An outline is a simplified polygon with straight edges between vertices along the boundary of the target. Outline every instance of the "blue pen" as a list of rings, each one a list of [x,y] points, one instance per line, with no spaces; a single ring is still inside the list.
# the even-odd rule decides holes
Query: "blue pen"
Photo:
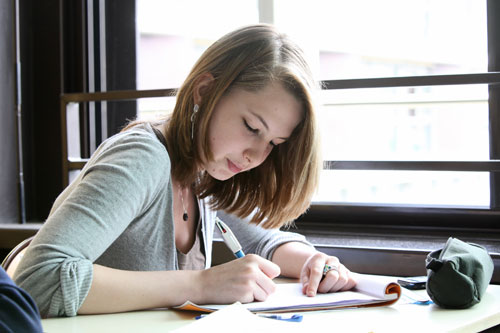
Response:
[[[201,314],[197,316],[193,319],[195,319],[198,320],[203,318],[209,315],[210,314]]]
[[[295,322],[301,322],[303,318],[303,316],[298,314],[289,315],[285,315],[265,314],[258,314],[259,317],[284,321]],[[196,320],[201,319],[209,315],[207,314],[202,314],[195,317]]]
[[[237,258],[245,257],[243,252],[240,244],[228,226],[217,217],[216,216],[215,222],[222,235],[224,241],[229,248],[234,254]]]
[[[303,318],[303,316],[298,314],[288,315],[284,315],[266,314],[259,314],[260,317],[285,321],[294,322],[301,322]]]

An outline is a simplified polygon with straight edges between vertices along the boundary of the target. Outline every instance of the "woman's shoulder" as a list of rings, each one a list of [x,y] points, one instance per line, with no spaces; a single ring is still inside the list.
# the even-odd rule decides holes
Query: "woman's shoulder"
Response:
[[[142,123],[128,129],[120,132],[106,139],[100,146],[107,146],[111,145],[116,144],[138,141],[146,144],[162,146],[161,142],[157,139],[155,134],[150,123]]]
[[[150,155],[156,159],[167,159],[169,162],[169,157],[168,152],[162,143],[158,139],[149,123],[136,125],[136,126],[125,131],[116,134],[105,140],[98,148],[95,153],[95,155],[103,154],[104,152],[107,154],[116,154],[133,158],[144,157]]]
[[[85,175],[89,171],[102,166],[116,170],[128,171],[137,175],[150,175],[147,177],[161,177],[166,174],[170,174],[171,164],[170,158],[166,149],[156,136],[152,130],[151,125],[147,124],[143,124],[114,135],[103,142],[94,153],[83,170]]]

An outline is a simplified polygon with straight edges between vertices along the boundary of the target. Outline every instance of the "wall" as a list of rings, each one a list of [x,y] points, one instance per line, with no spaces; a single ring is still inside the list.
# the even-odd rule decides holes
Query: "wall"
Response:
[[[15,96],[16,91],[15,64],[15,44],[14,1],[1,1],[0,6],[0,111],[0,216],[0,224],[7,223],[16,223],[19,221],[18,212],[18,195],[17,146],[17,132]]]

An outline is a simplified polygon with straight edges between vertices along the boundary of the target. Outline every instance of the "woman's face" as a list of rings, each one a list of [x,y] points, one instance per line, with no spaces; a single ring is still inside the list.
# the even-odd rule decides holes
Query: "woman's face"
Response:
[[[213,154],[213,160],[204,163],[203,168],[214,178],[220,180],[226,180],[238,173],[246,171],[258,166],[267,158],[274,146],[284,143],[290,136],[302,117],[302,108],[300,102],[280,84],[273,83],[256,92],[252,92],[239,88],[234,88],[220,100],[216,106],[209,124],[210,147]]]

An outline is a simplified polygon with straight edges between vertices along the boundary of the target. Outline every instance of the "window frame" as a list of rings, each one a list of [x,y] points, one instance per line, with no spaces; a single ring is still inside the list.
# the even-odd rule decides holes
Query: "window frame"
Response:
[[[486,241],[500,249],[500,228],[498,224],[500,213],[499,209],[439,208],[404,205],[367,205],[357,204],[347,205],[317,202],[313,204],[307,213],[300,217],[295,223],[297,229],[291,229],[307,236],[317,249],[331,255],[337,256],[349,269],[362,273],[409,276],[425,274],[424,260],[427,253],[443,244],[447,237],[452,236],[482,244]],[[500,23],[495,22],[495,17],[500,17],[500,3],[487,0],[488,18],[489,72],[460,75],[379,78],[325,81],[325,87],[329,89],[345,89],[393,86],[454,84],[489,84],[490,96],[489,100],[491,137],[490,139],[491,161],[461,162],[416,162],[380,161],[333,161],[337,168],[365,169],[368,164],[371,168],[408,169],[414,169],[417,165],[422,169],[486,171],[499,169],[500,147],[499,85],[494,83],[500,83],[500,44],[495,41],[500,39]],[[64,129],[64,103],[75,102],[86,104],[85,100],[111,100],[120,99],[120,91],[102,93],[74,94],[64,94],[61,99],[61,121]],[[172,89],[153,91],[128,91],[136,97],[151,97],[172,94]],[[273,12],[272,1],[259,0],[259,7],[264,8],[261,4],[267,4],[260,19],[272,24]],[[496,171],[491,178],[495,191],[492,191],[492,202],[498,207],[500,180]],[[67,163],[68,169],[80,169],[86,161],[85,159],[68,161],[63,158],[63,163]],[[500,267],[500,251],[491,254],[496,267]],[[415,240],[424,238],[431,241],[423,248],[418,246]],[[500,282],[500,272],[493,277],[493,282]],[[400,240],[403,247],[391,245],[395,240]],[[354,238],[356,243],[346,243]],[[63,171],[63,177],[69,174]],[[358,163],[369,163],[364,166]]]
[[[450,85],[473,84],[488,84],[490,92],[489,108],[490,120],[490,138],[491,152],[490,161],[390,161],[324,161],[325,169],[348,170],[416,170],[466,171],[491,171],[491,209],[443,208],[430,208],[421,206],[399,205],[342,204],[321,202],[313,203],[309,211],[303,216],[298,219],[298,224],[302,221],[309,221],[308,226],[315,224],[335,225],[332,221],[353,221],[344,211],[352,211],[353,216],[357,216],[359,221],[369,224],[378,224],[388,221],[395,225],[401,223],[403,227],[408,227],[407,216],[412,216],[411,221],[419,221],[417,225],[438,225],[442,227],[451,228],[454,220],[458,228],[466,228],[469,221],[474,220],[475,225],[484,228],[490,228],[494,220],[500,214],[498,210],[500,197],[500,182],[497,175],[500,170],[500,144],[500,122],[494,97],[499,95],[495,91],[500,86],[499,49],[497,31],[500,30],[500,25],[495,21],[495,17],[499,17],[500,7],[495,1],[487,0],[487,23],[489,55],[489,68],[487,73],[401,77],[332,80],[322,81],[323,89],[351,89]],[[274,10],[273,1],[267,1],[259,0],[259,20],[272,23],[274,16]],[[68,166],[63,165],[64,170],[72,169],[71,163],[82,164],[73,160]],[[108,97],[95,95],[99,99],[103,100]],[[60,113],[63,118],[63,131],[65,124],[63,112]],[[454,218],[441,218],[444,214]],[[114,23],[115,17],[109,19]],[[67,176],[67,171],[62,173]],[[118,63],[115,67],[120,67]],[[63,161],[68,160],[63,157]]]
[[[441,230],[444,234],[451,231],[500,232],[500,163],[500,23],[495,18],[500,18],[500,3],[491,0],[487,0],[488,67],[488,73],[480,73],[449,75],[438,75],[407,77],[397,77],[333,80],[323,81],[325,89],[346,89],[449,85],[474,84],[488,84],[489,96],[490,160],[486,161],[337,161],[323,161],[327,169],[350,170],[424,170],[457,171],[490,171],[490,209],[454,208],[437,208],[414,205],[394,205],[346,204],[314,202],[307,213],[300,217],[296,223],[300,230],[313,232],[319,230],[353,226],[353,230],[361,226],[394,231],[398,230]]]

